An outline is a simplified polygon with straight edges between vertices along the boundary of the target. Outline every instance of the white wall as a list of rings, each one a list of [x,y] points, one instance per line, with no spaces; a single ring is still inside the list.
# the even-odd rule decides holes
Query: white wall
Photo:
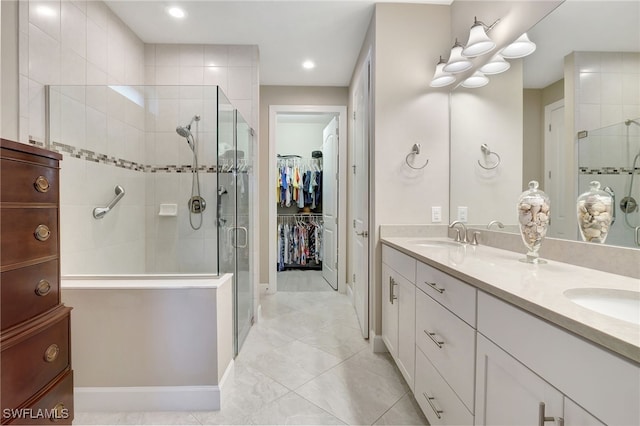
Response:
[[[322,133],[327,124],[311,123],[297,123],[279,122],[277,130],[276,153],[282,155],[298,155],[305,159],[310,158],[312,151],[317,150],[322,151],[323,140],[322,139]]]
[[[18,77],[18,1],[0,1],[1,18],[0,35],[1,38],[0,49],[2,53],[0,61],[0,137],[7,139],[14,140],[18,140],[18,122],[19,118],[18,107],[18,97],[19,92],[17,83]]]
[[[466,206],[468,210],[468,224],[485,225],[493,220],[499,220],[505,224],[516,224],[515,203],[527,184],[522,182],[523,154],[523,111],[522,60],[516,60],[511,62],[511,67],[507,72],[491,77],[488,85],[482,88],[474,89],[457,88],[451,95],[451,190],[450,197],[451,219],[456,218],[458,206]],[[495,156],[484,157],[480,148],[481,144],[486,144],[501,157],[500,165],[492,170],[484,170],[478,163],[488,166],[494,166]]]

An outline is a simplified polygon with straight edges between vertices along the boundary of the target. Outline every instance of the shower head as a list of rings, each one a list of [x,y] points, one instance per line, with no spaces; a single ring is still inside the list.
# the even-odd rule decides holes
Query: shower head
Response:
[[[176,129],[177,134],[187,139],[190,149],[195,152],[195,145],[193,139],[193,135],[191,131],[191,126],[194,121],[199,121],[201,116],[196,114],[192,118],[188,125],[184,126],[177,126]]]

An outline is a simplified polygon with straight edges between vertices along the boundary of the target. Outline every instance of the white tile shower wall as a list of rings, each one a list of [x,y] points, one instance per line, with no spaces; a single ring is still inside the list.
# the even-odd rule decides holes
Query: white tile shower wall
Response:
[[[100,85],[104,87],[66,87],[51,96],[57,107],[51,118],[51,140],[73,147],[111,156],[120,159],[144,163],[144,111],[137,105],[104,85],[129,84],[138,85],[144,83],[144,43],[101,1],[19,1],[19,30],[20,142],[27,143],[30,139],[42,144],[45,136],[45,85]],[[64,151],[61,173],[61,231],[62,273],[143,273],[145,250],[143,172],[78,159]],[[114,187],[121,184],[128,194],[111,213],[101,220],[93,219],[93,207],[105,205],[115,196]]]

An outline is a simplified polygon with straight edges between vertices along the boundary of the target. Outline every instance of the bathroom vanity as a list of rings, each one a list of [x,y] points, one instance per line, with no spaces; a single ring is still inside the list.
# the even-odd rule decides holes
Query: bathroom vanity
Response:
[[[512,424],[619,425],[640,424],[640,318],[635,318],[635,323],[593,311],[576,303],[580,296],[631,298],[631,306],[640,305],[640,282],[636,279],[552,261],[539,265],[521,263],[522,254],[489,247],[455,244],[449,240],[386,237],[382,239],[382,338],[431,425],[473,424],[478,425]]]

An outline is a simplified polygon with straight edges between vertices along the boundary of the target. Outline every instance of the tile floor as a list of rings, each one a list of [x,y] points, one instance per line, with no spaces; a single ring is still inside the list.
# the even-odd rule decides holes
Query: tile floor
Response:
[[[89,424],[172,424],[195,425],[224,424],[247,425],[330,425],[339,424],[362,425],[423,425],[427,423],[403,378],[388,354],[374,354],[366,340],[362,339],[353,307],[346,296],[333,291],[322,279],[319,271],[285,271],[286,276],[278,277],[278,294],[261,296],[262,311],[260,320],[252,329],[235,363],[234,373],[223,389],[222,406],[220,411],[196,412],[76,413],[74,425]],[[282,291],[282,287],[296,291]]]

